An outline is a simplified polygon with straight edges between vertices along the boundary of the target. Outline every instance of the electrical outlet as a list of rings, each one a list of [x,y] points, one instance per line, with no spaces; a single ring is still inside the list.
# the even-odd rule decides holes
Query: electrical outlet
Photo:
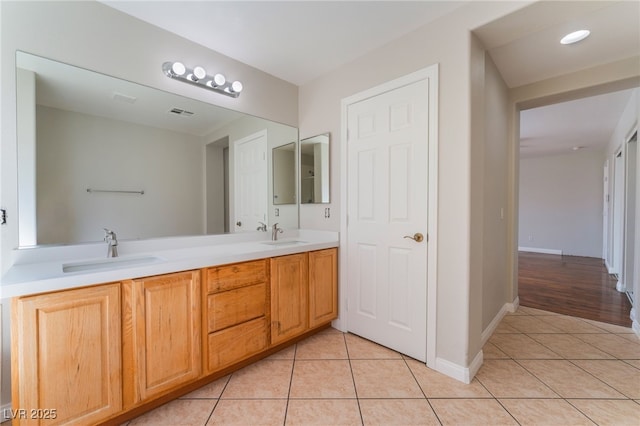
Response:
[[[533,236],[531,235],[528,236],[528,240],[529,242],[533,241]]]

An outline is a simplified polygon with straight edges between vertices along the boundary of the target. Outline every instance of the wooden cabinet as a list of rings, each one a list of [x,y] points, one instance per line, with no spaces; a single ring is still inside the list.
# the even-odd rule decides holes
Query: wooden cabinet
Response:
[[[337,318],[337,249],[332,248],[318,251],[309,252],[309,327],[312,328],[324,324]]]
[[[123,282],[124,299],[123,336],[124,394],[125,408],[175,389],[180,385],[199,378],[201,371],[201,314],[200,271],[183,272]]]
[[[269,339],[268,281],[269,273],[269,264],[267,259],[206,269],[206,278],[206,320],[205,371],[213,372],[245,359],[262,351],[268,347]]]
[[[330,322],[337,317],[337,249],[330,249],[131,280],[14,299],[12,315],[12,389],[14,425],[33,424],[92,424],[113,420],[116,416],[157,404],[198,381],[214,377],[215,373],[261,354]]]
[[[121,327],[121,315],[120,284],[117,283],[13,299],[12,336],[13,424],[94,424],[122,410]]]
[[[286,256],[271,258],[271,340],[274,345],[283,342],[308,330],[308,253],[302,253]]]

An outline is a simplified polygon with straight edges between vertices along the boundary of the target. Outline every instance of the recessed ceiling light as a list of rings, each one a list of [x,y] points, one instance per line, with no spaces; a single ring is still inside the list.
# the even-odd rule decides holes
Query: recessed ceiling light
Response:
[[[584,39],[590,35],[590,31],[588,30],[580,30],[573,32],[566,35],[561,39],[560,43],[564,45],[571,44],[578,42]]]
[[[585,147],[579,146],[573,146],[572,149],[573,151],[577,151]]]

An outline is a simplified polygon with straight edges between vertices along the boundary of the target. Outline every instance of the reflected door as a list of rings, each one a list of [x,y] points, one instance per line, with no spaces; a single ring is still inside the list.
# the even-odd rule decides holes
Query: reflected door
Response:
[[[349,331],[426,362],[427,284],[427,242],[417,234],[426,234],[427,227],[428,127],[428,80],[422,80],[348,106],[348,207],[348,327]]]
[[[268,193],[268,174],[266,153],[267,149],[267,131],[264,130],[234,142],[234,183],[235,217],[233,222],[235,232],[255,231],[260,222],[267,223]]]

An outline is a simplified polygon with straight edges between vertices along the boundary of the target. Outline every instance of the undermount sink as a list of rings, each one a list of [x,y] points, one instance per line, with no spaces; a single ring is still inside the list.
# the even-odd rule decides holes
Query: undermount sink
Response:
[[[155,256],[144,256],[142,257],[132,257],[110,258],[92,261],[75,262],[71,263],[63,264],[62,267],[64,273],[99,270],[106,270],[130,267],[148,264],[159,263],[164,260]]]
[[[263,242],[262,244],[270,245],[274,246],[295,245],[308,243],[306,241],[294,240],[279,240],[277,241],[271,241]]]

